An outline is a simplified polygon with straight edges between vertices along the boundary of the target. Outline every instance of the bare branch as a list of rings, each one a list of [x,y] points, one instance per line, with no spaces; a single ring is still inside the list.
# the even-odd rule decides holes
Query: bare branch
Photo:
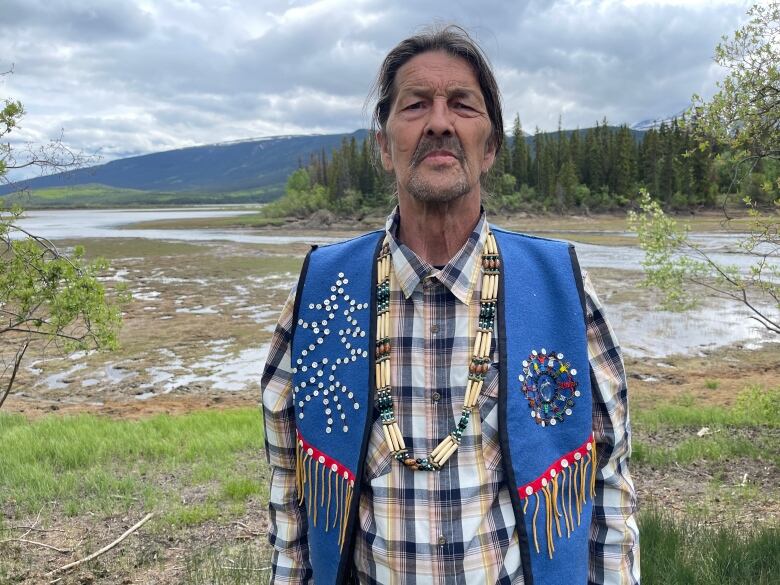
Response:
[[[149,513],[141,520],[129,529],[118,538],[101,549],[81,559],[58,568],[47,573],[46,576],[50,576],[58,572],[65,571],[78,566],[99,556],[110,550],[120,543],[131,534],[136,531],[150,519],[153,517],[154,513]]]
[[[14,382],[20,365],[26,351],[30,343],[28,339],[23,345],[22,348],[18,351],[15,359],[14,368],[10,378],[10,380],[3,394],[0,398],[0,406],[1,408],[6,398],[10,392]]]
[[[69,335],[58,331],[47,334],[47,337],[63,339],[72,341],[77,342],[81,342],[87,337],[85,336],[78,337]],[[8,328],[6,329],[0,330],[0,333],[9,332],[14,331],[12,332],[24,333],[32,335],[41,333],[33,329],[17,328]]]
[[[12,542],[16,542],[34,545],[46,548],[55,551],[59,553],[68,553],[72,551],[68,549],[61,549],[54,546],[39,542],[25,539],[21,538],[14,538],[1,541],[0,540],[0,544],[4,544]]]

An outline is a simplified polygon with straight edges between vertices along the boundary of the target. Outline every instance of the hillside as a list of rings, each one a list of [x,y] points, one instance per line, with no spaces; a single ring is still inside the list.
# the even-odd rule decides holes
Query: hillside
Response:
[[[130,157],[83,169],[36,178],[9,186],[0,186],[0,197],[11,194],[11,200],[20,200],[25,207],[119,207],[158,205],[174,206],[178,205],[263,202],[271,201],[282,195],[285,182],[291,173],[302,164],[309,164],[311,155],[324,152],[327,156],[346,139],[354,137],[360,142],[368,135],[365,129],[347,134],[282,136],[219,143]],[[534,152],[534,136],[525,135],[530,151]],[[640,141],[643,133],[631,130],[634,139]],[[548,132],[541,135],[554,138],[557,132]],[[576,130],[564,130],[562,135],[569,136]],[[511,148],[512,138],[507,136],[507,147]],[[24,195],[12,194],[24,188]],[[588,129],[580,129],[582,136]]]
[[[367,135],[363,129],[350,134],[317,135],[273,137],[198,146],[126,158],[79,170],[31,179],[14,186],[0,186],[0,195],[6,195],[23,186],[34,194],[43,189],[48,199],[68,199],[67,191],[80,198],[88,198],[94,203],[100,196],[102,187],[105,194],[116,195],[115,190],[142,192],[191,194],[179,200],[200,199],[199,195],[225,194],[239,192],[260,192],[272,195],[279,195],[288,176],[301,163],[307,163],[311,154],[324,150],[328,153],[346,137],[356,136],[360,141]]]

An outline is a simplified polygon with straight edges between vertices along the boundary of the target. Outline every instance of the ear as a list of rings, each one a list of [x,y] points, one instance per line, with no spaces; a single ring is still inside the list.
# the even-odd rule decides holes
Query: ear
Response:
[[[496,155],[496,146],[495,142],[491,137],[488,141],[485,152],[482,162],[481,169],[482,174],[486,174],[490,170],[493,165],[495,161]]]
[[[376,134],[377,143],[379,144],[383,169],[389,173],[394,171],[394,168],[390,151],[389,139],[383,130],[379,130]]]

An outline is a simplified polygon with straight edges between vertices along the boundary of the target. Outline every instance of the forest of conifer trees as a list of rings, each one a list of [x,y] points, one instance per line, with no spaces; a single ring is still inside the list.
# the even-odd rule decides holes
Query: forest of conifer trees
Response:
[[[739,194],[748,195],[759,204],[768,204],[779,196],[772,184],[780,173],[778,161],[765,161],[753,167],[744,180],[734,181],[735,166],[729,153],[715,145],[703,150],[683,120],[676,119],[646,131],[634,131],[625,126],[610,126],[605,119],[594,127],[582,130],[561,130],[543,133],[537,128],[533,136],[526,136],[516,115],[512,133],[482,185],[489,196],[483,200],[488,210],[502,212],[550,212],[583,213],[617,211],[635,206],[639,190],[644,187],[667,209],[676,211],[705,209],[720,205],[722,194],[739,190]],[[394,201],[393,184],[375,161],[369,140],[359,140],[353,135],[331,153],[319,152],[289,178],[285,196],[267,208],[269,215],[304,217],[319,209],[326,209],[341,217],[358,217],[370,212],[388,210]]]

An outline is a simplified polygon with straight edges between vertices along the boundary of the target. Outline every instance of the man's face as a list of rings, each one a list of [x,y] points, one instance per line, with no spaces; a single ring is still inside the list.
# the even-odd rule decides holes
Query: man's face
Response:
[[[480,198],[479,182],[481,174],[489,170],[495,158],[495,149],[490,140],[492,128],[478,81],[472,69],[465,60],[440,51],[421,53],[412,58],[398,70],[395,81],[396,97],[391,107],[385,130],[378,133],[383,165],[386,171],[395,173],[400,198],[409,196],[420,201],[433,202],[447,202],[466,195]]]

